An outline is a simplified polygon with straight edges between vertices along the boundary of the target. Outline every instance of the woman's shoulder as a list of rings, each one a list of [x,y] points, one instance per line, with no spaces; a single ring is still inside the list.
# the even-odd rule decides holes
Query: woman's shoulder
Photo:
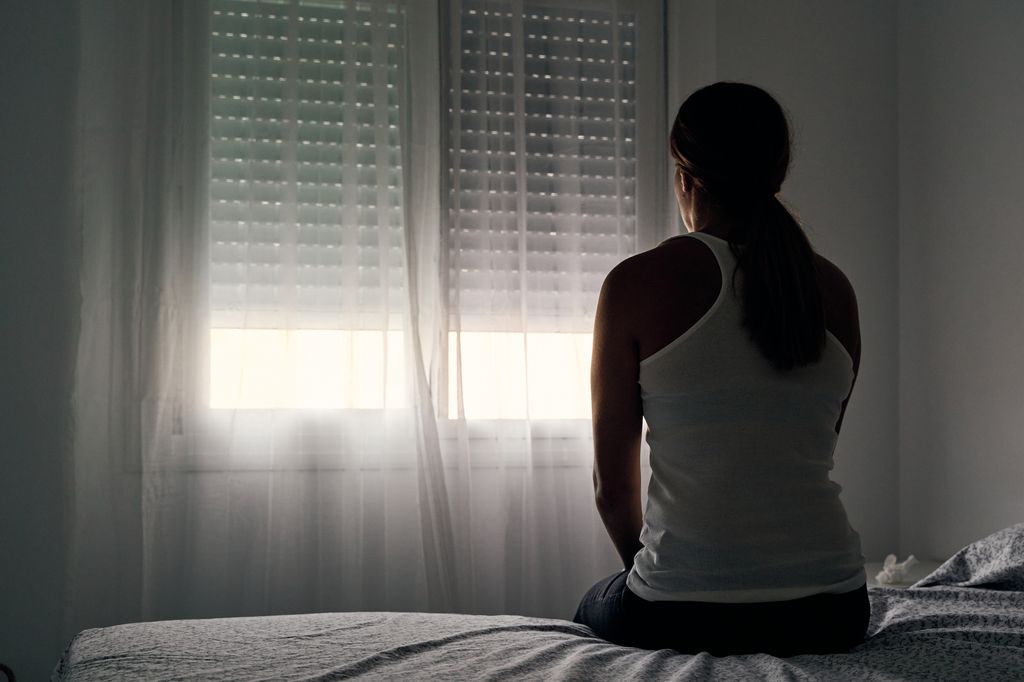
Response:
[[[632,255],[619,262],[606,276],[604,286],[605,295],[630,301],[634,305],[650,299],[652,294],[681,286],[685,289],[701,288],[719,280],[717,261],[711,250],[698,239],[679,237],[667,240],[652,248]]]
[[[834,263],[820,254],[815,253],[816,263],[819,275],[819,281],[825,293],[826,305],[830,304],[844,310],[852,309],[855,313],[857,309],[857,303],[856,294],[853,287],[845,273]]]
[[[824,256],[815,253],[816,262],[825,312],[826,326],[840,342],[854,360],[855,365],[859,365],[860,339],[858,302],[853,287],[845,273],[835,264]]]
[[[698,238],[694,238],[691,233],[668,238],[654,247],[628,257],[619,263],[613,270],[617,276],[634,280],[648,276],[656,276],[668,272],[678,276],[688,272],[717,270],[717,262],[711,249]]]
[[[645,357],[686,331],[710,309],[718,295],[722,281],[715,255],[700,239],[680,237],[667,240],[653,248],[626,258],[609,273],[602,292],[603,313],[617,317],[620,324],[632,330],[641,358]]]

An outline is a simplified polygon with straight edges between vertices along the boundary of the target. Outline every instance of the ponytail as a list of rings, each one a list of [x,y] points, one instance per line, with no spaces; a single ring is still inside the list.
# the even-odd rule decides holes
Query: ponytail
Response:
[[[826,334],[823,300],[817,277],[817,261],[811,245],[796,219],[776,196],[787,173],[790,159],[790,133],[787,119],[779,103],[761,88],[748,84],[720,82],[697,90],[681,105],[670,135],[670,149],[677,164],[693,181],[694,190],[703,196],[706,204],[733,218],[729,246],[738,260],[731,280],[735,290],[737,273],[742,273],[743,326],[762,353],[776,370],[785,371],[818,361],[822,355]]]
[[[753,203],[750,220],[744,220],[737,230],[737,236],[743,243],[731,242],[730,247],[737,259],[737,267],[733,274],[733,288],[737,273],[742,272],[743,324],[751,339],[774,368],[784,372],[820,360],[825,343],[825,323],[823,301],[818,280],[815,254],[801,226],[785,206],[773,195]]]

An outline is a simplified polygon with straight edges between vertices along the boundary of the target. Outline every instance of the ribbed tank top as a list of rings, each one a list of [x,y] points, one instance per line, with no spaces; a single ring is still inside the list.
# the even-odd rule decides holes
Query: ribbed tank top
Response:
[[[737,274],[735,291],[730,284],[736,261],[726,240],[698,232],[685,236],[701,240],[714,253],[722,275],[721,292],[707,313],[689,330],[640,363],[639,377],[652,471],[640,540],[643,546],[626,581],[633,594],[650,601],[763,602],[795,599],[819,593],[843,593],[866,583],[859,535],[852,529],[839,496],[841,487],[829,479],[837,437],[835,426],[854,378],[852,358],[830,332],[820,362],[783,373],[774,369],[742,326],[742,272]]]

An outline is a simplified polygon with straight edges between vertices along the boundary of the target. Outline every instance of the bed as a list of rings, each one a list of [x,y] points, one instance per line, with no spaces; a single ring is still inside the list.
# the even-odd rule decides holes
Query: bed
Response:
[[[671,650],[650,651],[613,645],[597,638],[587,627],[560,620],[512,616],[363,612],[151,622],[85,630],[74,637],[54,671],[52,681],[105,680],[334,680],[362,676],[386,678],[434,679],[727,680],[774,679],[799,680],[1024,680],[1024,523],[1003,530],[964,548],[910,589],[871,588],[872,614],[867,641],[847,654],[777,658],[766,655],[723,657],[680,654]]]

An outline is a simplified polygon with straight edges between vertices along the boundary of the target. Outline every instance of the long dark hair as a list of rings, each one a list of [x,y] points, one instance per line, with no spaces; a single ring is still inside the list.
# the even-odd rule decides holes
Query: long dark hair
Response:
[[[788,370],[820,360],[825,341],[825,319],[814,251],[799,223],[776,196],[787,173],[790,160],[790,127],[780,104],[765,91],[749,84],[721,82],[697,90],[681,105],[671,132],[670,145],[673,157],[709,206],[733,218],[729,238],[731,251],[737,256],[737,268],[731,276],[734,290],[737,271],[742,271],[743,324],[765,357],[779,370]]]

